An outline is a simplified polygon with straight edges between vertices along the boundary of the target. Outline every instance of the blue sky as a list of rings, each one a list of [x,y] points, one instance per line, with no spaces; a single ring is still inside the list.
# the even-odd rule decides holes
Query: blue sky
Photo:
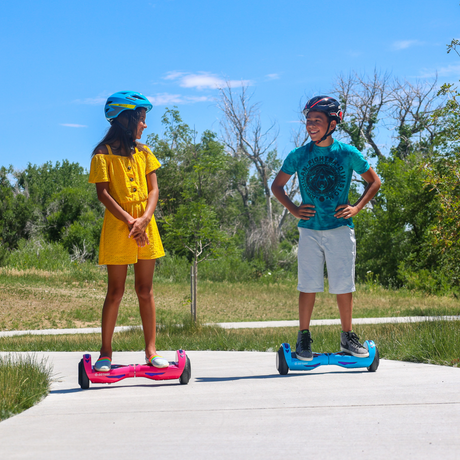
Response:
[[[161,132],[160,119],[166,107],[177,106],[184,120],[199,132],[209,129],[219,132],[220,113],[216,107],[217,86],[231,80],[236,87],[243,81],[251,87],[254,102],[260,101],[264,124],[276,121],[279,127],[278,152],[282,158],[292,149],[291,132],[298,117],[299,105],[309,96],[330,91],[338,74],[371,73],[376,69],[410,81],[429,79],[438,74],[440,83],[460,80],[460,60],[456,54],[446,54],[446,45],[454,38],[459,38],[460,12],[459,0],[370,2],[361,0],[318,2],[307,0],[234,0],[230,2],[179,0],[158,0],[130,2],[126,0],[13,1],[2,2],[0,38],[0,76],[4,104],[0,114],[0,165],[20,169],[32,164],[70,160],[89,168],[90,153],[109,127],[103,113],[104,102],[110,94],[123,90],[139,91],[149,98],[155,106],[148,116],[146,133]]]

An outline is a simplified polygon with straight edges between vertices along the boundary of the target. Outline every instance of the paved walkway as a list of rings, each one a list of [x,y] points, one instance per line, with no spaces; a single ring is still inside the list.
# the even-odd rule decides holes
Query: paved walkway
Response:
[[[275,353],[191,351],[192,377],[188,385],[181,385],[176,381],[155,382],[142,378],[127,379],[111,385],[91,385],[89,390],[80,390],[77,381],[77,366],[82,353],[36,353],[38,359],[46,358],[54,369],[54,380],[50,395],[31,409],[0,423],[0,459],[69,460],[141,457],[163,459],[297,459],[304,458],[331,459],[343,458],[364,459],[458,459],[460,455],[460,369],[456,368],[381,360],[379,369],[374,374],[361,369],[347,370],[334,366],[322,366],[311,372],[292,372],[280,377],[275,366]],[[142,363],[143,352],[114,353],[114,363]],[[174,356],[172,351],[161,352],[171,361]]]
[[[434,321],[451,321],[460,320],[460,316],[411,316],[409,317],[364,318],[353,318],[353,324],[373,324],[396,323],[404,323]],[[30,334],[35,335],[51,335],[78,334],[101,333],[101,327],[94,328],[62,329],[28,330],[18,331],[0,331],[0,337],[7,337]],[[290,321],[269,321],[247,322],[234,322],[214,323],[218,326],[227,329],[256,328],[291,327],[298,327],[298,320]],[[340,325],[340,319],[326,319],[324,320],[312,320],[310,324],[313,326],[326,325]],[[131,329],[133,328],[129,326],[121,326],[115,328],[115,332],[119,332]]]

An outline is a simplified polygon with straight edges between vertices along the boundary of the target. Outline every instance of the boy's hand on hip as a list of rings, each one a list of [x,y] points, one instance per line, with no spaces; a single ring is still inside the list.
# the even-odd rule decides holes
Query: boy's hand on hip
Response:
[[[357,207],[348,204],[344,205],[341,205],[337,207],[335,211],[334,217],[348,219],[353,217],[358,214],[359,210]]]
[[[314,216],[316,212],[315,209],[314,211],[315,206],[310,204],[303,204],[299,206],[298,205],[297,209],[292,212],[291,213],[296,217],[303,220],[308,220]]]

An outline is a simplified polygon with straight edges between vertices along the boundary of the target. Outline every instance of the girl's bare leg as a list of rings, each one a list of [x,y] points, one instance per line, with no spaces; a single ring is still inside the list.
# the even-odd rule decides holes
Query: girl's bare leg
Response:
[[[139,260],[134,266],[135,276],[135,288],[139,303],[140,313],[142,321],[146,348],[145,349],[146,356],[149,357],[157,353],[155,344],[156,336],[156,319],[155,306],[153,292],[153,277],[155,265],[155,260]]]
[[[127,265],[107,265],[108,277],[108,285],[106,297],[104,303],[102,314],[102,344],[100,352],[101,357],[108,357],[112,358],[112,340],[118,314],[118,310],[124,293],[127,270]]]

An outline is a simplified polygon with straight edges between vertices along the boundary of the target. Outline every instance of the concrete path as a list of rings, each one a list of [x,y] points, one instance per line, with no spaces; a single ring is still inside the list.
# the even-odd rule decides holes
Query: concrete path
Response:
[[[77,366],[82,353],[36,353],[38,358],[47,357],[54,368],[55,379],[50,395],[37,405],[21,414],[0,423],[0,459],[44,459],[48,460],[140,457],[162,459],[335,459],[340,458],[367,459],[458,459],[460,455],[460,369],[447,367],[382,360],[376,373],[358,370],[347,370],[334,366],[322,366],[313,371],[280,376],[275,369],[275,353],[191,351],[192,377],[188,385],[181,385],[176,381],[156,382],[141,378],[129,379],[110,385],[91,385],[89,390],[80,390],[77,381]],[[143,352],[114,353],[114,363],[142,363]],[[174,352],[163,352],[168,359],[174,359]]]

